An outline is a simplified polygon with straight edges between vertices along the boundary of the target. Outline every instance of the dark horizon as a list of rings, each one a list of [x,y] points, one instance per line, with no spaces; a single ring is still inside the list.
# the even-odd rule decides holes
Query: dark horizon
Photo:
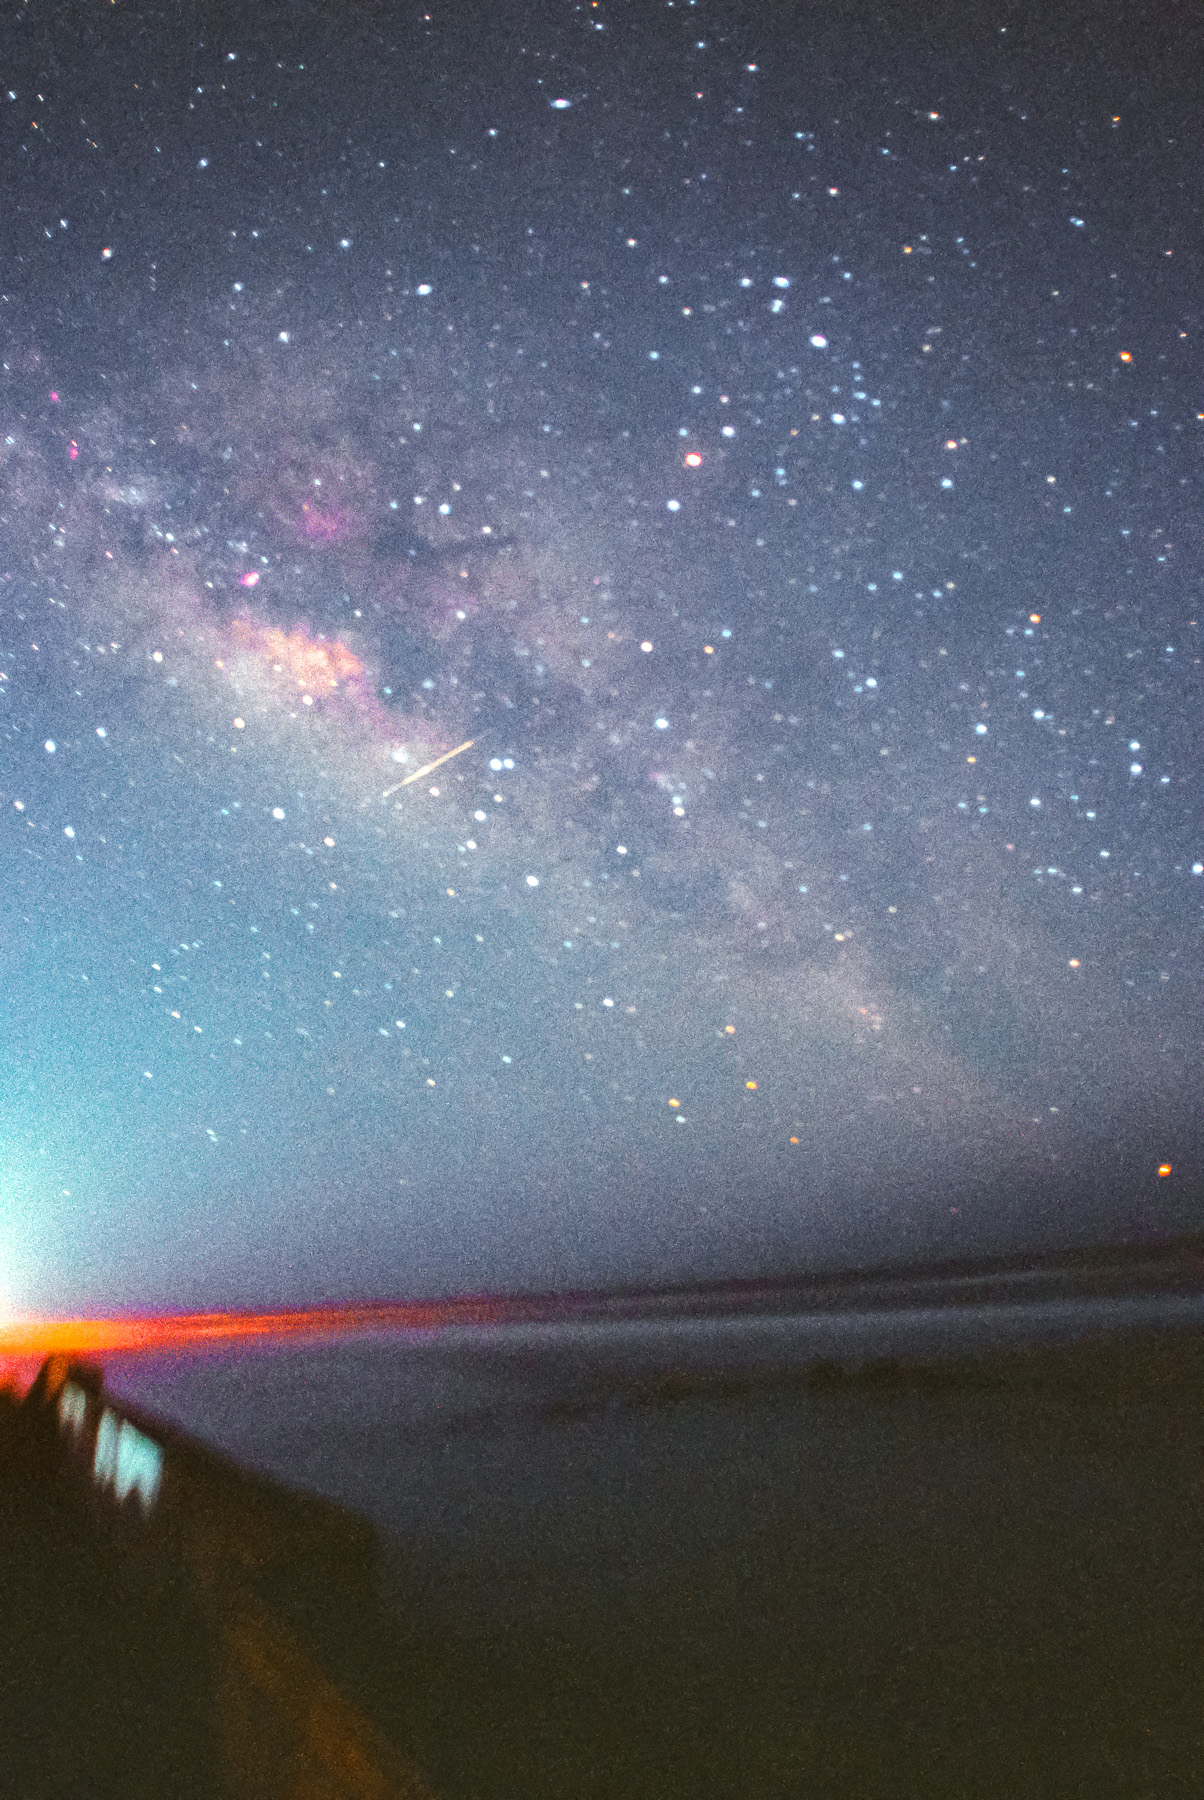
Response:
[[[1098,1240],[1036,1252],[924,1261],[827,1265],[770,1274],[660,1284],[550,1290],[504,1290],[326,1300],[309,1308],[229,1304],[200,1311],[117,1310],[102,1318],[82,1313],[69,1319],[31,1318],[0,1320],[0,1360],[63,1352],[89,1355],[192,1348],[216,1350],[242,1340],[260,1344],[396,1330],[435,1330],[458,1326],[671,1319],[838,1309],[854,1300],[862,1307],[959,1306],[1030,1299],[1204,1290],[1204,1232],[1120,1240]],[[73,1340],[70,1327],[94,1328]],[[125,1328],[148,1327],[141,1337]]]

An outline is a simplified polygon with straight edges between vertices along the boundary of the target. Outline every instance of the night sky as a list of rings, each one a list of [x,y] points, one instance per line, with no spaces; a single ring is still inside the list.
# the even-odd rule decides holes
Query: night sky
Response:
[[[1195,6],[817,6],[680,1],[216,6],[41,2],[5,13],[0,111],[0,1302],[18,1310],[289,1301],[720,1276],[1155,1234],[1199,1220],[1204,824],[1201,820],[1202,14]]]

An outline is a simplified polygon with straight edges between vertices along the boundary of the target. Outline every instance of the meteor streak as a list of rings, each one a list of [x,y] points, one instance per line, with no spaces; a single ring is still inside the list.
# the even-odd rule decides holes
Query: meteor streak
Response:
[[[443,764],[462,753],[473,745],[475,740],[470,739],[414,771],[399,782],[382,793],[382,800],[389,798],[401,788],[406,786],[432,772]]]

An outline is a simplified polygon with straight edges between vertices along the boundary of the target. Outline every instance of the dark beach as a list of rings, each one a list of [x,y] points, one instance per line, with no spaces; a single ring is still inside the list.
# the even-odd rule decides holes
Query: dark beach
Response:
[[[461,1796],[902,1796],[1169,1796],[1201,1791],[1200,1531],[1204,1337],[1196,1332],[1159,1341],[1077,1347],[951,1371],[868,1369],[863,1378],[749,1388],[670,1380],[575,1426],[566,1488],[599,1493],[578,1524],[568,1507],[531,1539],[501,1531],[467,1557],[397,1558],[393,1605],[413,1629],[416,1731],[437,1788]],[[499,1485],[522,1478],[498,1443]]]
[[[324,1656],[447,1800],[568,1800],[569,1796],[705,1799],[932,1796],[1188,1796],[1204,1779],[1200,1638],[1204,1343],[1196,1296],[1167,1294],[1164,1324],[1048,1337],[975,1350],[957,1342],[945,1308],[898,1328],[917,1348],[903,1354],[881,1315],[853,1354],[734,1355],[730,1323],[696,1321],[675,1356],[595,1323],[220,1357],[115,1364],[114,1386],[276,1475],[370,1515],[386,1544],[378,1608],[324,1612]]]

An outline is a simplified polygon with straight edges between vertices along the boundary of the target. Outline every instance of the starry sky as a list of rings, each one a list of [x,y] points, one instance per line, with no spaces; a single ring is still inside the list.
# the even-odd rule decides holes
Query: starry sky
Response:
[[[1199,1219],[1202,904],[1201,737],[1201,12],[1193,6],[813,6],[709,0],[193,5],[39,1],[8,12],[0,116],[0,1305],[19,1310],[259,1303],[706,1277],[1035,1246],[1181,1229]]]

